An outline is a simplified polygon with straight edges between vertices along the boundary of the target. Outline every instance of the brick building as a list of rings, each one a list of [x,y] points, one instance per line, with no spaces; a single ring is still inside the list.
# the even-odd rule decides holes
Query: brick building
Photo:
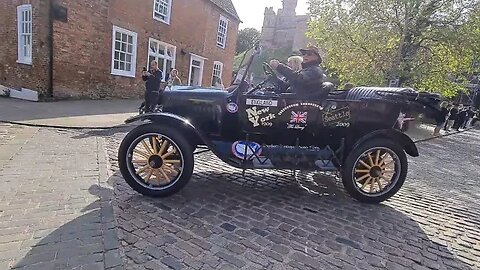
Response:
[[[231,0],[35,0],[9,0],[0,2],[0,85],[15,89],[25,88],[37,91],[42,95],[60,98],[75,98],[128,97],[140,95],[144,92],[144,85],[141,79],[141,70],[152,59],[158,60],[162,70],[168,72],[173,67],[177,68],[184,84],[210,86],[214,75],[220,76],[226,84],[231,78],[238,27],[240,20]]]

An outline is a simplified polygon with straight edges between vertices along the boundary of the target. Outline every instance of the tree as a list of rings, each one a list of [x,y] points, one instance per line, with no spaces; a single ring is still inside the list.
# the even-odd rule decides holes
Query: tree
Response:
[[[277,59],[283,62],[286,62],[287,58],[292,55],[291,50],[286,48],[274,49],[263,48],[261,54],[256,56],[249,70],[249,74],[253,74],[255,80],[259,80],[264,78],[265,76],[262,63],[268,62],[272,59]],[[234,61],[234,70],[237,71],[240,69],[245,67],[249,59],[253,52],[253,50],[249,50],[251,51],[246,51],[239,54],[235,56]],[[240,64],[242,60],[244,60],[241,68]]]
[[[260,33],[257,29],[253,28],[246,28],[239,31],[237,40],[236,51],[237,54],[244,52],[249,49],[252,48],[255,44],[260,38]]]
[[[313,19],[309,27],[309,36],[318,42],[327,54],[326,65],[337,72],[340,80],[344,82],[348,81],[358,85],[374,84],[381,85],[392,78],[398,78],[401,85],[417,87],[422,90],[439,92],[449,96],[453,95],[462,88],[462,84],[470,72],[474,56],[479,52],[478,45],[480,26],[478,15],[479,0],[334,0],[309,0],[311,14]],[[473,36],[464,37],[473,32]]]

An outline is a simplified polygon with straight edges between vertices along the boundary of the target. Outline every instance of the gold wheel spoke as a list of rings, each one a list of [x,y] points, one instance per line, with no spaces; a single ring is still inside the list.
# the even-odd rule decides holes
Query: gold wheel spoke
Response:
[[[162,157],[162,159],[165,159],[176,153],[176,151],[174,150],[169,152],[168,152],[160,157]]]
[[[370,166],[363,161],[364,160],[359,160],[360,164],[361,164],[367,168],[368,169],[369,169],[373,166]]]
[[[368,173],[371,171],[367,169],[357,169],[356,168],[355,173]]]
[[[373,167],[375,165],[372,158],[370,153],[367,154],[368,158],[370,167]]]
[[[172,182],[171,181],[167,174],[166,173],[162,167],[160,170],[163,175],[165,178],[167,182],[168,183]]]
[[[370,183],[370,193],[373,193],[374,189],[375,182],[376,182],[375,178],[372,178],[372,181]]]
[[[158,142],[159,144],[158,138],[156,135],[153,139],[153,152],[154,154],[158,154]]]
[[[389,161],[381,166],[382,169],[386,168],[386,167],[394,162],[394,160],[393,159]]]
[[[144,147],[150,155],[153,155],[154,153],[150,147],[145,141],[146,140],[142,140],[141,142]]]
[[[370,183],[373,178],[372,177],[368,177],[368,178],[362,186],[362,190],[364,190],[369,183]]]
[[[376,181],[379,187],[379,191],[382,191],[383,189],[383,187],[381,183],[380,179],[377,178]]]
[[[148,159],[149,157],[150,159],[150,155],[149,154],[144,152],[137,149],[134,149],[133,152],[143,157]]]
[[[380,159],[379,164],[377,165],[381,166],[382,166],[382,165],[385,161],[388,156],[388,153],[385,153]]]
[[[168,173],[173,173],[178,174],[178,171],[174,168],[162,168]]]
[[[366,174],[361,177],[355,180],[358,182],[359,182],[370,176],[369,174]]]
[[[135,164],[147,164],[148,162],[148,160],[133,160],[132,163]]]
[[[383,179],[387,182],[389,183],[392,181],[386,177],[382,175],[379,177]]]
[[[181,160],[164,160],[164,163],[169,164],[180,164],[181,162]]]
[[[161,175],[158,173],[160,172],[157,168],[155,171],[155,176],[158,184],[161,184]]]
[[[162,155],[164,152],[165,151],[168,149],[169,142],[165,139],[164,139],[161,145],[161,147],[158,153],[158,155]]]
[[[154,169],[150,169],[146,177],[145,183],[146,182],[147,184],[150,180],[154,171]]]
[[[380,154],[380,150],[377,150],[375,160],[375,165],[379,166],[380,164],[379,165]]]
[[[384,169],[383,172],[395,172],[395,170],[393,169]]]
[[[138,170],[137,173],[139,175],[144,172],[151,167],[148,165],[147,165],[143,167]]]

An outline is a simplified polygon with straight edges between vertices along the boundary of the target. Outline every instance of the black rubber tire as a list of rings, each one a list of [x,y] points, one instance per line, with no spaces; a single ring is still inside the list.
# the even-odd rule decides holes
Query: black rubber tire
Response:
[[[408,170],[408,163],[406,154],[402,147],[389,139],[377,138],[368,141],[360,145],[351,151],[346,160],[343,168],[342,177],[342,181],[345,189],[352,197],[360,202],[366,203],[377,204],[382,202],[392,197],[398,192],[405,182]],[[377,147],[381,147],[389,149],[397,155],[399,159],[401,169],[400,170],[400,174],[398,179],[394,186],[386,193],[376,196],[368,195],[357,189],[357,188],[353,174],[354,167],[358,157],[368,150]]]
[[[172,195],[181,190],[189,181],[193,173],[194,163],[193,151],[190,145],[183,135],[174,128],[163,125],[152,123],[142,125],[137,127],[128,133],[121,143],[118,154],[118,162],[121,173],[128,185],[141,194],[152,197],[164,197]],[[128,168],[127,152],[131,144],[138,138],[143,135],[150,133],[158,133],[166,136],[176,144],[181,152],[183,157],[183,170],[182,174],[174,183],[174,184],[164,189],[150,189],[140,184],[130,172]]]

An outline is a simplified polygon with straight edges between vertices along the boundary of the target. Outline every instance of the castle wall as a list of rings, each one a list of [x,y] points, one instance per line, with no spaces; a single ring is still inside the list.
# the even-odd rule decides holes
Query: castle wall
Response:
[[[296,15],[295,11],[297,4],[297,0],[283,0],[283,8],[278,10],[278,15],[274,12],[273,8],[266,8],[264,15],[264,23],[262,28],[261,43],[264,46],[272,48],[290,48],[293,50],[297,50],[305,46],[307,42],[305,36],[307,29],[308,16],[304,15]]]

